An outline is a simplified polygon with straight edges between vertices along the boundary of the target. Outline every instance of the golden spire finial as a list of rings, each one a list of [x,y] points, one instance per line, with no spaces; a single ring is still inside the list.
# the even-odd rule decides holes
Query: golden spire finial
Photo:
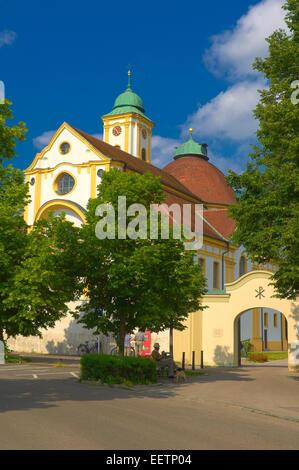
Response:
[[[130,88],[130,80],[131,72],[132,71],[128,70],[128,88]]]
[[[192,137],[193,129],[194,128],[189,128],[189,132],[191,137]]]

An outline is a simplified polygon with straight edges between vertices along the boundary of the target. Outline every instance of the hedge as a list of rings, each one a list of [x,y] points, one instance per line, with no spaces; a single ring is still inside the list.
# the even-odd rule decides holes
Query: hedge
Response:
[[[99,354],[84,354],[81,359],[81,380],[93,380],[100,381],[103,383],[125,383],[140,384],[157,383],[157,378],[156,363],[153,359],[127,356],[122,358],[123,357]]]

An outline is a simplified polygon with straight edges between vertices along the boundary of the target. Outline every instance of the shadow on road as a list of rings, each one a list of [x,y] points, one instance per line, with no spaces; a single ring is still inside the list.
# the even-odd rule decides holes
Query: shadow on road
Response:
[[[254,379],[247,376],[246,371],[239,369],[234,369],[206,368],[205,373],[209,375],[199,376],[187,376],[187,383],[178,384],[172,379],[165,377],[159,379],[159,383],[155,385],[141,386],[135,386],[130,389],[118,386],[110,387],[95,383],[80,383],[72,378],[68,379],[51,379],[33,380],[9,378],[10,379],[0,379],[0,412],[4,413],[13,410],[25,410],[37,408],[47,408],[59,406],[63,402],[68,401],[72,402],[105,401],[110,401],[116,399],[141,398],[167,399],[175,397],[186,388],[194,384],[202,384],[211,382],[232,381],[253,381]]]

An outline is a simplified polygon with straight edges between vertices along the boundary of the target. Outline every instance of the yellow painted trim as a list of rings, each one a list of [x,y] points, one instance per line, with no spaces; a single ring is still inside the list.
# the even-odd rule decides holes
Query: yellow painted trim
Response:
[[[230,299],[230,295],[228,294],[207,294],[203,296],[202,300],[202,304],[204,304],[206,302],[215,302],[224,303],[228,303]]]
[[[137,123],[137,157],[141,158],[141,127],[140,123]]]
[[[124,123],[125,127],[125,152],[129,153],[129,128],[130,124],[129,121],[126,120],[125,125]]]
[[[225,283],[225,287],[227,291],[232,291],[237,289],[245,284],[250,280],[255,279],[262,279],[260,278],[269,279],[272,275],[273,274],[269,271],[263,270],[260,270],[256,271],[251,271],[245,274],[238,279],[230,283]]]
[[[41,173],[37,173],[35,177],[35,182],[34,201],[34,219],[40,207],[41,199]]]
[[[101,118],[104,123],[114,121],[115,119],[119,119],[128,117],[136,120],[150,127],[151,128],[152,128],[156,125],[151,120],[136,113],[122,113],[124,114],[119,114],[112,116],[102,116]]]
[[[46,217],[48,211],[53,211],[63,209],[65,208],[74,211],[82,220],[84,224],[86,222],[86,218],[84,212],[77,207],[76,205],[69,201],[66,201],[52,200],[43,205],[36,214],[35,221],[41,220],[40,219],[44,216]]]
[[[58,197],[63,197],[72,193],[73,192],[77,185],[77,180],[75,176],[71,173],[67,171],[64,170],[56,176],[52,186],[53,188],[53,190]],[[58,181],[63,174],[67,174],[69,175],[74,179],[75,183],[72,189],[68,193],[60,194],[57,193],[58,183]]]
[[[228,207],[228,205],[212,203],[210,203],[204,202],[205,206],[209,209],[227,209]]]
[[[37,153],[33,161],[29,167],[25,170],[24,171],[25,174],[29,173],[30,171],[34,169],[38,161],[39,160],[43,157],[45,153],[51,149],[54,143],[59,136],[63,130],[67,129],[71,134],[77,138],[82,142],[91,150],[102,160],[108,160],[109,158],[108,157],[101,154],[101,152],[94,147],[82,136],[78,133],[70,126],[65,122],[64,122],[56,132],[52,138],[49,144],[39,153]],[[67,164],[69,163],[67,162],[63,162]],[[36,170],[40,170],[42,169],[38,169]]]
[[[68,141],[63,141],[59,146],[59,150],[60,154],[64,156],[65,155],[69,154],[71,151],[72,146],[71,145]],[[68,144],[70,146],[68,152],[64,153],[62,153],[61,148],[63,144]]]
[[[148,129],[147,146],[147,160],[150,164],[151,160],[151,136],[152,132],[151,129]]]
[[[106,125],[104,125],[104,142],[109,143],[109,131],[110,127]]]
[[[26,175],[34,175],[38,173],[44,174],[45,173],[52,173],[58,168],[61,166],[65,165],[80,169],[90,167],[95,164],[99,165],[100,164],[105,164],[111,161],[107,158],[100,161],[96,160],[91,160],[91,161],[80,164],[75,164],[66,162],[62,162],[58,164],[54,167],[53,168],[39,169],[39,168],[31,170],[30,172],[25,172]]]
[[[28,225],[28,217],[29,205],[29,201],[24,208],[24,219],[27,225]],[[25,178],[25,183],[29,183],[29,175],[26,175]],[[29,191],[28,191],[27,195],[29,195]],[[29,190],[29,185],[28,184],[28,188]]]
[[[91,191],[90,196],[91,198],[95,198],[96,196],[96,165],[93,165],[91,168]]]

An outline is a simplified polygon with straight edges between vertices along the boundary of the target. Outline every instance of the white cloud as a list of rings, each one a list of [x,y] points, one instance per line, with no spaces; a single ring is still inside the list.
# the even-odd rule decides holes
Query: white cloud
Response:
[[[176,146],[178,146],[181,142],[178,140],[170,138],[166,138],[159,136],[153,136],[151,140],[151,163],[156,166],[163,168],[167,164],[171,162],[173,158]]]
[[[210,71],[216,75],[223,75],[233,80],[254,75],[258,72],[253,70],[251,66],[257,56],[266,57],[269,44],[264,40],[271,35],[275,30],[280,28],[287,29],[286,25],[284,21],[285,11],[281,8],[284,2],[283,0],[264,0],[259,3],[249,8],[248,12],[239,19],[234,29],[230,31],[225,31],[212,37],[212,45],[206,52],[204,58],[206,64]]]
[[[260,79],[252,81],[243,81],[231,86],[225,91],[220,93],[214,98],[196,111],[193,115],[189,116],[183,127],[183,133],[186,134],[186,130],[191,126],[202,135],[206,137],[229,139],[233,141],[240,141],[252,137],[257,128],[258,123],[254,118],[252,112],[256,105],[259,99],[259,94],[257,90],[265,87],[264,81]]]
[[[43,149],[44,147],[48,145],[50,141],[54,134],[55,134],[56,130],[49,130],[51,131],[46,131],[44,132],[39,136],[33,139],[33,145],[39,150]]]
[[[17,34],[13,31],[7,30],[5,30],[0,32],[0,48],[5,45],[9,45],[13,43],[16,38]]]

